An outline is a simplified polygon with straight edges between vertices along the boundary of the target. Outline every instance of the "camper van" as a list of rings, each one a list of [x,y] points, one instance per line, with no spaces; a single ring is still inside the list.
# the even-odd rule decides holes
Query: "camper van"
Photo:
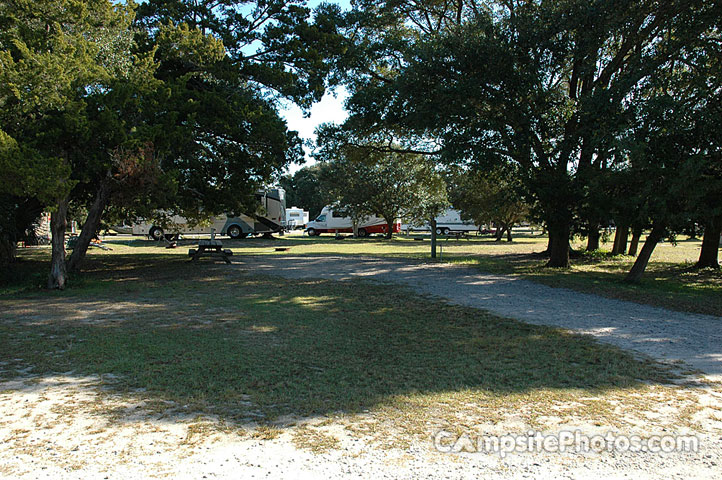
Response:
[[[332,206],[325,206],[315,220],[308,222],[306,230],[309,236],[319,235],[322,233],[353,233],[352,219]],[[358,225],[358,236],[363,237],[375,233],[386,233],[388,228],[385,220],[378,217],[368,217]],[[392,227],[392,232],[397,234],[400,230],[400,221],[396,221]]]
[[[192,225],[183,217],[175,215],[169,218],[163,226],[148,222],[140,222],[132,225],[132,235],[145,235],[152,239],[158,240],[176,236],[180,234],[210,234],[213,228],[218,235],[227,235],[234,239],[246,237],[253,234],[266,234],[282,232],[286,222],[285,192],[281,187],[270,190],[257,192],[256,197],[259,203],[259,213],[249,215],[243,214],[237,217],[221,216],[211,218],[209,222],[203,222],[197,225]]]
[[[470,232],[479,231],[479,226],[475,225],[473,221],[462,219],[460,211],[453,209],[448,209],[436,218],[436,233],[439,235],[446,235],[457,232]],[[430,231],[429,223],[425,222],[423,225],[417,226],[410,224],[403,224],[401,228],[404,231]]]
[[[309,221],[309,212],[297,207],[286,208],[286,229],[290,231],[297,229],[305,229],[305,228]]]

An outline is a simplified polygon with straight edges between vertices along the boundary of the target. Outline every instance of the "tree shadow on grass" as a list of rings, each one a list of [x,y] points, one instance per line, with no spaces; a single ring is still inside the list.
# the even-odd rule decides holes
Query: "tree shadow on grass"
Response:
[[[632,388],[648,382],[667,382],[668,374],[656,364],[636,359],[622,350],[553,328],[535,326],[416,296],[398,287],[317,280],[284,280],[263,276],[228,274],[223,265],[190,265],[186,262],[118,256],[91,261],[82,285],[66,294],[48,293],[27,294],[1,300],[0,327],[0,379],[68,372],[81,376],[111,374],[120,380],[109,387],[115,392],[141,391],[158,401],[169,401],[240,423],[251,413],[270,419],[283,415],[305,416],[368,410],[402,396],[462,391],[478,393],[478,399],[553,390],[581,390],[598,393],[609,389]]]

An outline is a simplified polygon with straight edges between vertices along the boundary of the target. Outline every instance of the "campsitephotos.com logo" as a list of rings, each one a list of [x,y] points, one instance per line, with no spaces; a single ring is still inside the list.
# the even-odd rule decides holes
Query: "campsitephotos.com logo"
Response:
[[[692,435],[652,435],[648,436],[626,435],[609,432],[603,435],[587,435],[580,430],[572,431],[562,431],[552,434],[547,434],[531,430],[525,434],[513,435],[483,435],[468,433],[455,433],[442,430],[433,435],[434,448],[441,453],[486,453],[497,454],[502,458],[511,453],[563,453],[567,452],[578,453],[627,452],[652,453],[693,452],[699,451],[699,437]]]

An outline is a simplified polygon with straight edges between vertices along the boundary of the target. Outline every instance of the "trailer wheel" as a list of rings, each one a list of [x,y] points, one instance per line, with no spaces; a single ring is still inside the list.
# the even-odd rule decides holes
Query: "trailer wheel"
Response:
[[[445,227],[444,229],[443,227],[443,235],[449,235],[450,231],[450,229]]]
[[[441,228],[436,228],[436,234],[438,235],[442,235],[443,231]]]
[[[313,228],[308,228],[307,231],[308,236],[310,237],[319,235],[319,233]]]
[[[363,238],[367,236],[368,234],[366,230],[367,229],[361,228],[359,229],[358,230],[358,236],[361,238]]]
[[[227,231],[228,235],[233,239],[236,239],[244,237],[243,231],[241,227],[237,225],[234,224],[229,227]]]
[[[152,227],[149,232],[149,237],[154,240],[158,241],[162,239],[163,237],[163,231],[161,228],[157,227]]]

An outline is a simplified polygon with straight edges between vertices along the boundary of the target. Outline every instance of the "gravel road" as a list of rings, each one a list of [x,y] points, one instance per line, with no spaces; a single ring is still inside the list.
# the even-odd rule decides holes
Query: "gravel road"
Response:
[[[335,256],[325,257],[271,255],[240,257],[244,268],[255,272],[293,278],[322,278],[342,281],[357,279],[402,284],[419,293],[437,296],[454,303],[486,310],[501,316],[514,318],[530,323],[556,326],[591,335],[602,341],[644,354],[665,362],[682,361],[714,380],[722,380],[722,317],[680,312],[542,285],[512,276],[483,273],[471,267],[448,264],[431,264],[404,260]]]

